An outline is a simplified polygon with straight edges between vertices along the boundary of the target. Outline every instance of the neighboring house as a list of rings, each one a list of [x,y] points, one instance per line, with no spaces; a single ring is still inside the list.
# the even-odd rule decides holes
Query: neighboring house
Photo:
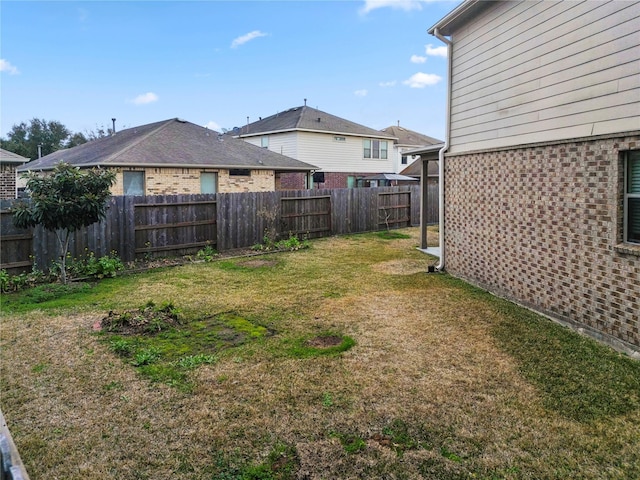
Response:
[[[363,178],[373,174],[394,172],[395,164],[394,143],[397,139],[392,135],[363,126],[305,105],[292,108],[233,130],[230,134],[254,145],[318,166],[318,170],[313,177],[313,186],[317,188],[343,188],[363,185]],[[305,188],[304,179],[299,175],[282,176],[281,188],[291,189]]]
[[[9,151],[0,148],[0,199],[13,199],[17,198],[18,191],[17,188],[17,168],[23,164],[29,161],[29,158],[24,157]]]
[[[112,190],[112,195],[154,195],[274,191],[278,182],[278,177],[284,173],[297,172],[306,177],[317,167],[246,143],[180,119],[171,119],[123,130],[107,137],[97,139],[69,149],[57,151],[23,166],[18,171],[52,170],[56,164],[62,161],[81,168],[98,167],[116,169],[117,181]]]
[[[440,228],[442,252],[438,268],[584,331],[625,351],[640,353],[640,1],[584,2],[479,1],[466,0],[428,31],[448,45],[450,70],[446,149],[440,157],[445,204]]]
[[[396,139],[394,142],[395,161],[394,173],[402,173],[401,171],[418,159],[419,155],[410,152],[414,150],[435,145],[443,144],[442,140],[439,140],[405,128],[400,126],[399,121],[397,126],[391,126],[380,130],[384,133],[394,136]]]

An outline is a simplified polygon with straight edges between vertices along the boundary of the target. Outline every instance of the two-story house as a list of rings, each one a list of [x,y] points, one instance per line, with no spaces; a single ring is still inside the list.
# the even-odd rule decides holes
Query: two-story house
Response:
[[[344,188],[358,186],[364,177],[380,173],[391,173],[396,171],[394,145],[397,138],[387,133],[366,127],[305,105],[286,110],[254,122],[230,132],[235,137],[260,147],[318,166],[318,171],[312,176],[312,185],[305,183],[305,178],[299,174],[281,175],[279,188],[288,189],[304,188],[312,186],[318,188]]]
[[[430,28],[428,32],[447,44],[449,53],[448,108],[445,144],[439,156],[442,196],[440,221],[441,253],[439,268],[577,328],[626,351],[640,352],[640,1],[489,1],[467,0]]]

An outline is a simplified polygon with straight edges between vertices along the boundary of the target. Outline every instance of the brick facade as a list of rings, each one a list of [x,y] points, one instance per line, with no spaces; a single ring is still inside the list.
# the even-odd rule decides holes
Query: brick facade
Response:
[[[640,134],[627,137],[612,137],[447,156],[445,166],[445,227],[446,269],[454,275],[562,321],[585,329],[588,333],[612,344],[640,352],[640,246],[620,245],[623,238],[623,154],[625,150],[640,149]]]
[[[349,183],[348,178],[353,177],[354,181],[380,172],[363,173],[327,172],[319,172],[324,174],[324,182],[314,182],[313,188],[323,189],[344,188],[349,188]],[[302,189],[306,188],[305,174],[299,173],[282,173],[277,176],[276,185],[276,189],[281,190]],[[365,182],[364,186],[369,186],[369,182]]]
[[[0,199],[16,199],[16,164],[8,164],[2,163],[0,166]]]
[[[275,190],[275,173],[270,170],[252,170],[250,176],[241,176],[229,175],[229,170],[174,168],[132,168],[128,171],[145,171],[145,195],[201,194],[200,172],[207,172],[218,173],[218,192],[223,193],[252,192],[271,191]],[[122,169],[118,169],[116,183],[112,189],[112,195],[123,195],[123,180]]]

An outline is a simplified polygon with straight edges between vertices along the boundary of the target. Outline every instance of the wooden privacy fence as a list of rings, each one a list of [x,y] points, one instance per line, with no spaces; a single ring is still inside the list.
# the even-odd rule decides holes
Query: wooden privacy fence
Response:
[[[76,232],[72,236],[69,252],[72,258],[83,258],[90,253],[100,257],[114,252],[124,261],[162,256],[174,256],[194,253],[208,245],[220,251],[248,247],[264,242],[265,235],[272,239],[287,238],[290,234],[311,238],[420,225],[420,186],[398,186],[394,187],[303,190],[195,195],[150,196],[144,197],[119,196],[110,198],[107,216],[103,221]],[[39,227],[27,231],[14,228],[9,210],[14,201],[2,201],[0,214],[1,268],[14,274],[35,267],[45,271],[52,262],[59,260],[59,249],[55,235]]]

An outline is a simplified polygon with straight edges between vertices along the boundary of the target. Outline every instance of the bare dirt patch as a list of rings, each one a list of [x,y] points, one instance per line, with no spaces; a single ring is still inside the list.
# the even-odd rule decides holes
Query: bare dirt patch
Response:
[[[340,345],[343,341],[342,337],[335,335],[329,336],[321,336],[315,337],[307,341],[306,344],[307,346],[315,348],[329,348]]]
[[[128,335],[155,333],[168,328],[178,326],[180,323],[178,316],[172,308],[161,308],[159,309],[152,305],[149,305],[143,308],[130,310],[120,313],[112,311],[98,323],[94,324],[94,329],[99,330]]]

